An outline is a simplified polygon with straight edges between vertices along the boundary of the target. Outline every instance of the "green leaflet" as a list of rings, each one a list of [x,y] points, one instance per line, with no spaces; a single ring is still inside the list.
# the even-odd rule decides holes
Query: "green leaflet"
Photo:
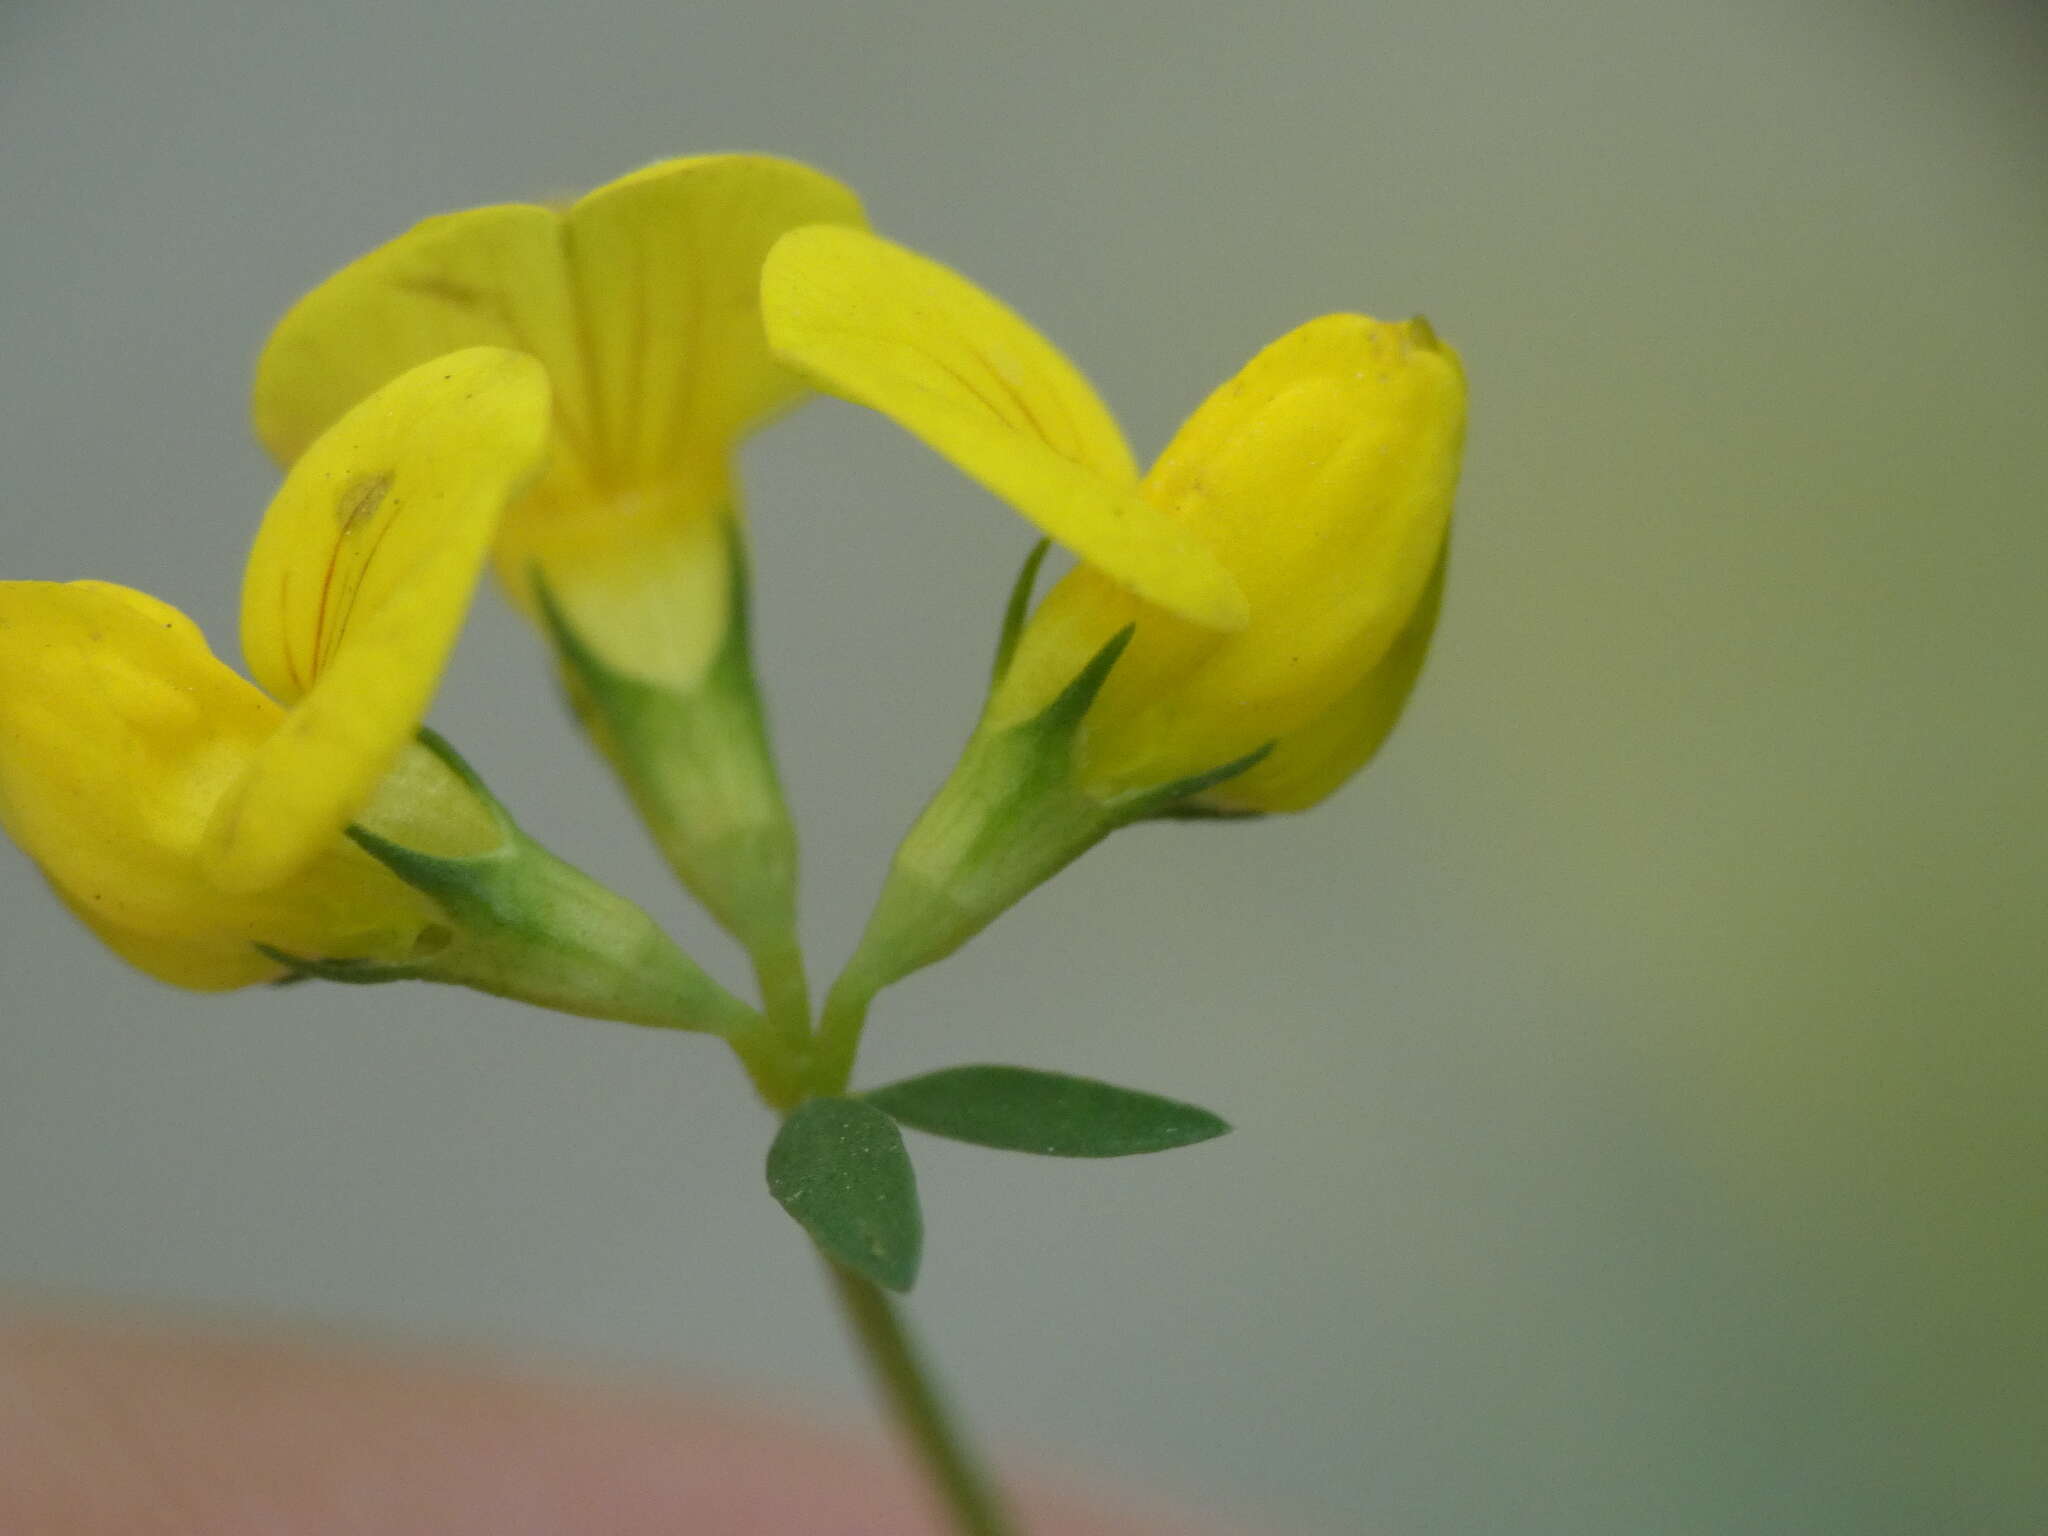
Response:
[[[788,1116],[768,1153],[767,1178],[770,1192],[831,1259],[892,1291],[908,1291],[916,1278],[922,1248],[922,1222],[913,1169],[896,1123],[879,1110],[853,1099],[824,1098],[807,1101]]]
[[[904,1124],[925,1132],[988,1147],[1054,1156],[1096,1158],[1162,1151],[1212,1139],[1231,1129],[1224,1120],[1196,1106],[1088,1079],[1013,1066],[981,1065],[946,1069],[869,1091],[861,1097]]]

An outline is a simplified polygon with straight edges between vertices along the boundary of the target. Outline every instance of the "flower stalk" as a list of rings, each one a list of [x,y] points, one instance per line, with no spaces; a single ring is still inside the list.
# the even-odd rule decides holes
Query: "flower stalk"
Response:
[[[1015,1529],[996,1489],[968,1445],[896,1305],[872,1282],[826,1260],[846,1323],[861,1349],[872,1376],[901,1433],[920,1460],[951,1517],[957,1536],[1014,1536]]]

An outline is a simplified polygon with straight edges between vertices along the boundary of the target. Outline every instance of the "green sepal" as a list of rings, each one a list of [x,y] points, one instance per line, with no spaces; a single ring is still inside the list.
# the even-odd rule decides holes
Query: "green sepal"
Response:
[[[1261,811],[1228,809],[1191,804],[1192,797],[1248,771],[1269,756],[1277,745],[1277,741],[1269,741],[1251,752],[1224,765],[1151,789],[1139,791],[1118,802],[1128,808],[1127,820],[1156,819],[1196,820],[1255,820],[1267,813]]]
[[[433,754],[470,790],[504,830],[509,833],[516,829],[508,812],[473,767],[444,736],[430,727],[421,724],[415,733],[420,744]]]
[[[1229,1132],[1229,1125],[1211,1112],[1183,1102],[1076,1076],[1004,1065],[974,1065],[936,1071],[865,1092],[860,1097],[904,1125],[935,1135],[990,1148],[1069,1158],[1107,1158],[1163,1151],[1204,1142]]]
[[[878,1109],[852,1098],[817,1098],[802,1104],[786,1118],[766,1158],[769,1191],[830,1259],[892,1291],[907,1292],[915,1281],[921,1258],[923,1231],[914,1171],[895,1121]]]
[[[297,975],[357,984],[413,979],[457,984],[564,1012],[659,1027],[711,1032],[740,1042],[755,1033],[759,1018],[680,951],[640,908],[569,865],[524,834],[463,758],[440,736],[423,730],[421,739],[476,795],[497,823],[501,840],[486,852],[457,856],[428,854],[355,824],[346,833],[357,846],[436,904],[446,919],[447,936],[437,947],[404,965],[373,965],[351,959],[270,954]]]
[[[542,625],[553,644],[572,706],[588,734],[611,764],[670,866],[690,892],[760,961],[786,966],[794,961],[797,840],[778,776],[752,665],[749,616],[750,584],[738,529],[728,534],[728,627],[716,657],[701,679],[687,691],[636,676],[613,666],[583,639],[536,567],[530,578]]]
[[[841,983],[848,993],[872,992],[951,953],[1021,898],[1119,827],[1174,813],[1181,801],[1250,768],[1271,750],[1270,744],[1215,769],[1105,800],[1087,794],[1075,772],[1076,744],[1087,714],[1136,634],[1129,624],[1112,635],[1039,714],[1011,726],[978,728],[951,775],[905,837],[859,947]]]
[[[1077,674],[1038,715],[1014,729],[1040,735],[1057,744],[1062,757],[1069,756],[1073,737],[1135,635],[1136,625],[1132,623],[1124,626],[1099,648]]]
[[[992,670],[991,687],[999,685],[1009,670],[1027,617],[1040,570],[1051,546],[1049,539],[1039,539],[1026,556],[1008,598]]]
[[[353,985],[371,985],[397,981],[422,979],[423,967],[419,965],[395,965],[348,958],[318,958],[301,956],[258,942],[253,947],[268,959],[287,968],[288,973],[273,984],[283,986],[315,979]]]

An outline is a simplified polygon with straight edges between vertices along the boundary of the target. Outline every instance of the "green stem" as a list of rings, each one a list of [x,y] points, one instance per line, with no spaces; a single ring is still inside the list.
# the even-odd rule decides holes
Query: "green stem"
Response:
[[[806,1096],[801,1075],[801,1059],[792,1057],[776,1033],[762,1020],[753,1032],[725,1036],[759,1096],[777,1114],[785,1114]]]
[[[826,999],[814,1045],[809,1081],[813,1091],[822,1097],[843,1093],[850,1082],[869,1007],[878,989],[855,969],[849,968],[833,985]]]
[[[993,1486],[968,1452],[894,1304],[874,1283],[826,1261],[850,1325],[903,1433],[910,1439],[944,1501],[958,1536],[1016,1536]]]
[[[752,950],[750,956],[760,993],[765,1017],[785,1048],[799,1058],[809,1050],[811,1039],[811,1007],[805,964],[800,944],[792,931],[776,944],[764,944]]]

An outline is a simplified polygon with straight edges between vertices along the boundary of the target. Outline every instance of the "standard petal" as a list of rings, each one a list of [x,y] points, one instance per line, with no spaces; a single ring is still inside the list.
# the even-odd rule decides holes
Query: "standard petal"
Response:
[[[787,236],[771,253],[763,273],[762,306],[770,343],[780,356],[829,391],[884,414],[1015,507],[1059,543],[1152,602],[1201,624],[1224,629],[1242,627],[1247,612],[1233,579],[1195,539],[1136,495],[1136,470],[1118,426],[1086,379],[1056,348],[1007,307],[946,267],[864,231],[808,228]]]
[[[563,437],[557,473],[575,467],[584,488],[602,490],[642,471],[664,475],[677,454],[716,445],[794,399],[802,386],[768,355],[758,316],[759,265],[780,234],[803,225],[863,222],[858,199],[840,182],[795,162],[760,155],[716,155],[663,161],[599,188],[565,209],[531,205],[496,205],[431,218],[344,268],[295,304],[279,322],[258,362],[251,407],[259,439],[287,465],[348,408],[400,373],[448,352],[485,344],[512,348],[539,357],[550,374]]]
[[[695,465],[723,467],[738,436],[799,398],[806,386],[769,353],[760,316],[761,267],[771,247],[788,231],[807,225],[860,226],[865,220],[857,197],[840,182],[798,163],[759,155],[719,155],[665,161],[625,177],[585,195],[566,214],[565,250],[582,329],[595,441],[613,482],[655,493],[679,475],[716,479]]]
[[[258,360],[251,402],[256,434],[281,465],[289,465],[348,410],[395,377],[442,355],[478,346],[497,346],[538,356],[555,384],[555,406],[572,449],[588,442],[590,415],[576,305],[563,260],[562,217],[555,209],[504,204],[433,217],[342,269],[297,302],[279,322]]]
[[[548,445],[548,384],[542,366],[523,354],[484,347],[442,358],[399,377],[346,415],[296,462],[260,529],[243,586],[243,638],[252,675],[293,708],[222,801],[207,841],[211,874],[225,888],[249,892],[280,884],[350,823],[414,734],[438,684],[504,509],[536,475]]]
[[[863,222],[855,194],[834,179],[790,161],[760,155],[717,155],[660,162],[596,190],[569,207],[500,206],[434,218],[341,271],[299,302],[281,321],[259,362],[252,406],[259,437],[287,465],[351,405],[404,370],[468,345],[505,345],[539,357],[554,384],[556,439],[546,472],[509,513],[500,531],[499,570],[514,601],[534,614],[533,576],[539,571],[587,639],[618,669],[685,692],[696,684],[726,632],[728,585],[722,529],[736,514],[730,463],[737,438],[799,397],[806,386],[768,353],[759,315],[760,263],[777,237],[799,226]]]
[[[593,485],[565,487],[550,479],[516,509],[499,538],[499,573],[517,602],[533,611],[533,579],[538,573],[579,638],[622,672],[685,694],[695,689],[726,637],[731,618],[730,526],[738,519],[731,457],[740,437],[809,392],[798,376],[772,358],[763,335],[759,307],[760,267],[769,247],[788,229],[812,223],[861,223],[860,203],[843,184],[799,164],[765,156],[719,155],[659,163],[588,194],[565,215],[565,249],[579,313],[597,468]]]

